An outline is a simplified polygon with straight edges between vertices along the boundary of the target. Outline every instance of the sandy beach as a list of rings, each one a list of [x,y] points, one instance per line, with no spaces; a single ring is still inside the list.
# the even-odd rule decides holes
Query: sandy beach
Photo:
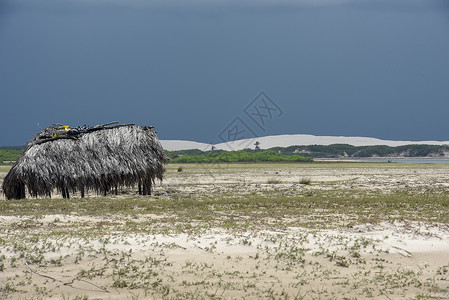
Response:
[[[0,200],[2,205],[0,220],[0,295],[7,299],[278,299],[449,299],[449,236],[447,194],[449,187],[449,165],[343,163],[320,163],[316,164],[286,164],[168,165],[164,182],[156,186],[154,195],[150,197],[137,196],[133,190],[105,198],[90,194],[88,199],[43,199],[15,201]]]

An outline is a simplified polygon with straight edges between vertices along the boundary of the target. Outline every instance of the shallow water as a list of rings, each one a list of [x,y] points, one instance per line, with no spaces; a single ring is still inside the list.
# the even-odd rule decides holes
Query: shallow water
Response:
[[[357,159],[358,161],[369,162],[382,162],[401,163],[408,163],[429,164],[449,164],[449,159],[431,158],[360,158],[362,159]]]

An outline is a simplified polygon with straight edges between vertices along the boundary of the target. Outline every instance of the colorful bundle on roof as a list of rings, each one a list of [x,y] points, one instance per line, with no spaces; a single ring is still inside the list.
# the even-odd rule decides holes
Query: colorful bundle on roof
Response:
[[[63,197],[68,198],[70,194],[79,192],[82,198],[89,190],[105,195],[109,192],[117,193],[120,188],[137,186],[140,194],[149,195],[156,178],[162,180],[163,170],[163,164],[169,161],[160,143],[153,127],[143,126],[136,126],[132,124],[117,125],[117,122],[90,127],[86,126],[72,127],[58,124],[45,128],[30,141],[22,155],[8,173],[4,180],[2,188],[7,199],[13,198],[18,199],[25,198],[27,193],[33,197],[50,197],[54,190],[59,191]]]
[[[105,129],[110,129],[127,126],[131,126],[136,125],[132,123],[128,124],[116,124],[119,122],[115,121],[116,122],[105,123],[107,124],[98,125],[90,127],[86,125],[75,127],[71,127],[66,125],[60,124],[54,124],[51,126],[46,128],[36,135],[29,143],[26,147],[29,147],[58,139],[77,139],[83,134]]]

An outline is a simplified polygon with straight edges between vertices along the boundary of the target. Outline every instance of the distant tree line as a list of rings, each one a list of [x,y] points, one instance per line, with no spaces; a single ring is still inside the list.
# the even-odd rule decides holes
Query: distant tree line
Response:
[[[241,150],[239,151],[233,151],[229,152],[221,151],[214,152],[210,151],[199,155],[186,155],[178,156],[171,153],[172,157],[172,162],[181,163],[221,163],[244,162],[312,162],[313,158],[309,157],[305,157],[296,154],[292,155],[288,155],[282,154],[274,150],[256,151],[258,152]]]
[[[449,146],[445,145],[441,146],[437,145],[408,145],[393,147],[383,145],[371,146],[354,146],[347,144],[333,144],[326,146],[320,145],[298,146],[292,146],[283,148],[281,147],[271,148],[274,150],[279,151],[283,154],[297,153],[304,156],[329,158],[350,157],[400,157],[442,157],[449,153]]]
[[[1,149],[0,147],[0,163],[3,163],[9,161],[16,161],[20,156],[22,154],[23,150],[7,149],[5,150],[6,147],[2,147]]]
[[[197,149],[174,151],[166,151],[172,162],[199,163],[224,162],[310,162],[314,158],[332,158],[351,157],[353,158],[366,157],[443,157],[449,154],[449,146],[445,145],[441,146],[437,145],[409,145],[393,147],[383,145],[371,146],[354,146],[347,144],[333,144],[326,146],[320,145],[277,147],[266,150],[262,150],[248,149],[228,152],[223,150],[203,151]],[[0,164],[9,161],[15,161],[19,158],[23,151],[23,147],[19,146],[11,146],[9,147],[0,147]]]
[[[347,144],[334,144],[330,145],[317,145],[301,146],[275,147],[268,150],[260,151],[249,149],[228,152],[223,150],[208,151],[204,152],[196,149],[192,150],[171,151],[167,151],[168,156],[172,159],[172,162],[198,163],[203,162],[261,162],[265,161],[280,162],[287,162],[291,161],[304,162],[312,161],[312,158],[340,158],[344,157],[355,158],[378,157],[443,157],[449,154],[449,146],[427,145],[409,145],[393,147],[383,145],[371,146],[354,146]]]

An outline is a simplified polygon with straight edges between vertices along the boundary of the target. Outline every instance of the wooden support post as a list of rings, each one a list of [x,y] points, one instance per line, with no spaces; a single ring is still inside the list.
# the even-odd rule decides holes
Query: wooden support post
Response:
[[[147,195],[151,195],[152,183],[151,179],[149,179],[148,182],[148,186]]]
[[[67,195],[66,193],[66,189],[67,188],[63,187],[61,189],[62,196],[64,199],[69,197]]]
[[[151,189],[152,183],[151,179],[149,179],[144,181],[143,182],[143,195],[151,195]]]
[[[143,185],[142,193],[143,195],[147,195],[147,185],[145,181],[144,181],[142,185]]]

